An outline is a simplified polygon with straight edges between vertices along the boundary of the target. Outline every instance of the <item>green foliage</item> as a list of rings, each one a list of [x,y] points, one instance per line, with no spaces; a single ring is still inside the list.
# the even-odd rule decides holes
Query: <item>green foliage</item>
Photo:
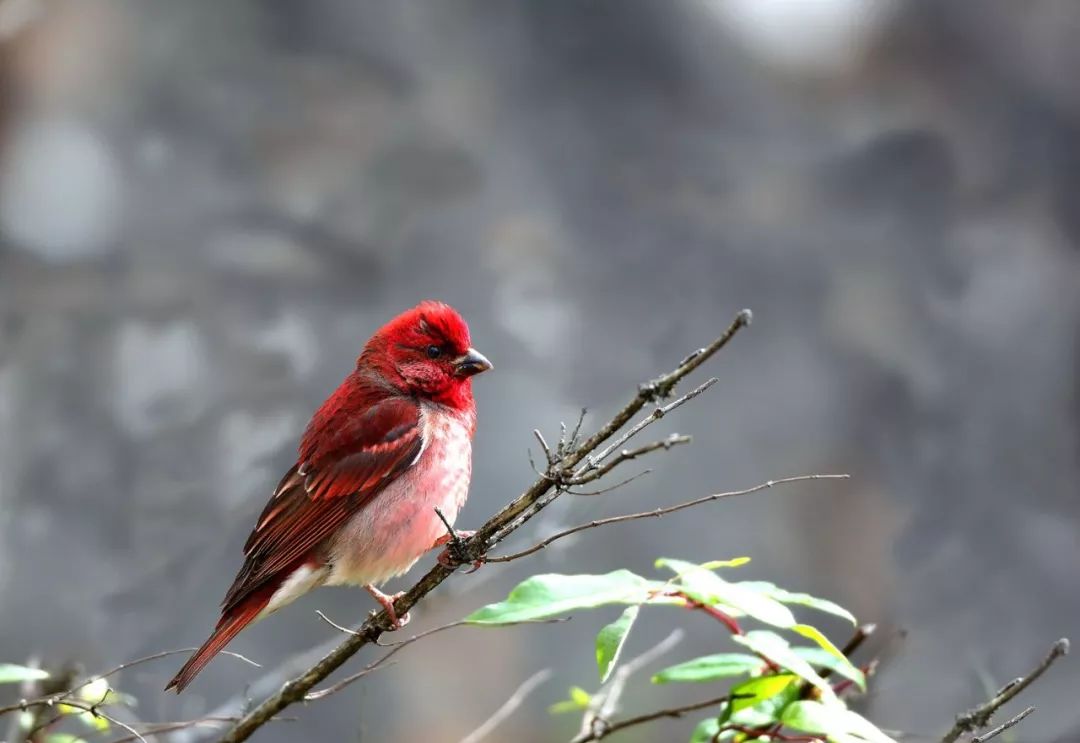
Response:
[[[617,620],[601,629],[596,638],[596,658],[601,681],[605,682],[614,668],[629,632],[640,611],[640,606],[634,605],[626,608]]]
[[[893,739],[884,734],[874,725],[858,714],[841,706],[806,700],[793,702],[784,708],[780,721],[794,729],[812,733],[822,733],[827,735],[830,743],[894,743]]]
[[[652,677],[652,682],[659,684],[675,682],[691,682],[698,683],[714,681],[721,678],[746,675],[762,668],[764,663],[759,656],[735,653],[720,654],[704,656],[667,668]]]
[[[594,608],[611,604],[639,605],[647,602],[651,592],[663,587],[659,582],[647,580],[627,570],[620,570],[602,575],[564,575],[552,574],[533,576],[514,588],[505,601],[484,607],[464,618],[467,622],[480,625],[499,625],[557,617],[579,609]]]
[[[732,642],[751,652],[724,652],[694,658],[663,669],[652,677],[653,684],[734,682],[723,701],[696,727],[690,743],[716,740],[737,743],[769,739],[768,730],[786,729],[824,737],[831,743],[891,743],[891,739],[871,723],[849,709],[825,676],[835,674],[865,691],[866,677],[816,626],[798,621],[791,607],[814,610],[856,622],[852,614],[835,603],[803,593],[791,592],[763,581],[730,581],[717,572],[746,565],[748,558],[698,564],[670,558],[657,559],[655,567],[675,573],[667,581],[646,578],[624,569],[601,575],[540,575],[527,579],[512,590],[506,600],[483,607],[466,618],[470,624],[497,625],[562,616],[575,611],[615,605],[626,606],[618,617],[598,631],[594,650],[601,683],[609,680],[642,607],[661,605],[700,610],[721,621]],[[551,712],[578,712],[588,707],[592,698],[586,690],[573,686],[568,699],[551,706]],[[739,621],[754,621],[771,629],[745,629]]]
[[[569,694],[568,699],[552,704],[549,710],[552,714],[559,714],[583,710],[588,707],[591,700],[591,695],[585,690],[578,686],[574,686],[569,689]]]
[[[0,684],[7,683],[21,683],[27,681],[33,681],[48,678],[49,674],[43,670],[14,664],[0,663]]]

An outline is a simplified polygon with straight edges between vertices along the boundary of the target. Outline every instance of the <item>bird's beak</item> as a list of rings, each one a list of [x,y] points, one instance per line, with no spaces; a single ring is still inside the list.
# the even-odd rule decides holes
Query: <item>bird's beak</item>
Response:
[[[494,368],[491,362],[483,355],[474,349],[470,348],[465,354],[452,360],[457,374],[461,376],[469,377]]]

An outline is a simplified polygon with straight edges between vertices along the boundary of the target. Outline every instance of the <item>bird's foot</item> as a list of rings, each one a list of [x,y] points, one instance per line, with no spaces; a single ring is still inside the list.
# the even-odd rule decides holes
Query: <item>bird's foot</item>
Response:
[[[464,564],[471,562],[473,567],[469,572],[474,572],[483,564],[483,560],[471,560],[464,552],[463,540],[471,537],[477,532],[458,530],[440,537],[434,544],[433,548],[446,545],[437,557],[437,562],[444,567],[452,569]]]
[[[394,606],[394,602],[399,598],[404,595],[404,592],[399,592],[392,595],[385,594],[371,584],[363,586],[375,600],[383,607],[390,619],[393,631],[399,630],[407,624],[411,618],[408,612],[403,616],[399,618],[396,613]]]

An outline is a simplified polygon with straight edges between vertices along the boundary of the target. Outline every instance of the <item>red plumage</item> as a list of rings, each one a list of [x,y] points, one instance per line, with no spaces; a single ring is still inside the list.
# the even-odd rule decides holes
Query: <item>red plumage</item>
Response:
[[[458,313],[444,303],[424,302],[394,318],[373,335],[359,356],[356,367],[315,413],[302,437],[296,464],[283,476],[244,546],[245,560],[223,602],[221,619],[212,635],[166,686],[181,692],[202,669],[240,630],[317,586],[327,584],[362,584],[386,605],[374,585],[406,570],[446,532],[433,509],[438,505],[449,520],[454,519],[467,494],[475,416],[470,377],[492,367],[484,357],[470,347],[469,329]]]

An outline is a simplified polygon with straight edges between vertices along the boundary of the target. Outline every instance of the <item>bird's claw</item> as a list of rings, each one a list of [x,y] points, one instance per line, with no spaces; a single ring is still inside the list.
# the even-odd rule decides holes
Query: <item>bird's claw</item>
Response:
[[[473,568],[472,573],[482,564],[482,560],[471,560],[464,550],[463,540],[471,537],[477,532],[458,530],[451,534],[446,534],[437,540],[433,547],[445,546],[437,557],[437,562],[444,567],[452,569],[464,564],[472,562]]]
[[[393,631],[400,630],[412,619],[408,611],[403,616],[399,618],[394,607],[394,602],[405,594],[403,592],[399,592],[392,595],[385,594],[374,586],[369,584],[364,587],[374,599],[380,604],[387,614],[391,622],[391,628]]]

